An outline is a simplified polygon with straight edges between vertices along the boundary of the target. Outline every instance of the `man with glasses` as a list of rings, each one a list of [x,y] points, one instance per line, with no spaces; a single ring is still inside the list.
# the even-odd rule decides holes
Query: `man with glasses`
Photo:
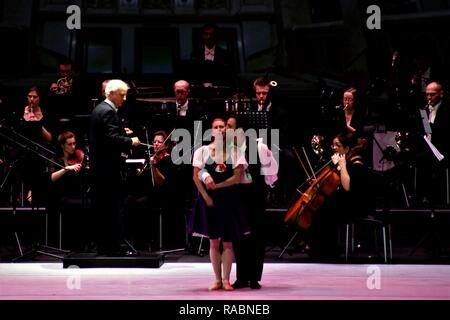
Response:
[[[184,80],[180,80],[175,82],[173,87],[176,101],[175,104],[177,118],[178,117],[196,118],[200,116],[198,106],[193,99],[189,99],[190,91],[190,83]]]

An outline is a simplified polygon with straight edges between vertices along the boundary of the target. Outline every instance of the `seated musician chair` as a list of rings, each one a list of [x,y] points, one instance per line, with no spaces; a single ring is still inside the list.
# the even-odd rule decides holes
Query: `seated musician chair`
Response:
[[[374,236],[374,243],[375,251],[378,252],[378,233],[380,233],[382,237],[383,245],[383,252],[384,262],[387,263],[388,261],[387,249],[387,245],[389,245],[389,259],[392,260],[392,245],[391,228],[390,223],[386,222],[385,219],[376,219],[370,216],[365,218],[360,217],[354,218],[350,220],[346,223],[345,256],[345,260],[348,261],[349,254],[350,238],[351,236],[351,254],[354,254],[355,244],[356,227],[361,227],[362,230],[364,225],[366,229],[371,227],[373,228]]]
[[[58,248],[63,251],[63,242],[67,242],[70,237],[73,241],[73,234],[71,234],[71,237],[66,236],[64,241],[64,231],[66,228],[66,233],[67,235],[72,223],[69,216],[76,217],[80,217],[84,219],[90,215],[86,212],[89,212],[91,208],[91,204],[89,199],[72,199],[66,198],[63,202],[59,203],[57,210],[58,218]],[[91,236],[90,232],[85,229],[80,233],[84,236],[79,236],[83,241],[87,240],[86,236]],[[66,216],[66,222],[64,222],[64,216]],[[80,223],[78,227],[81,227],[81,223]]]

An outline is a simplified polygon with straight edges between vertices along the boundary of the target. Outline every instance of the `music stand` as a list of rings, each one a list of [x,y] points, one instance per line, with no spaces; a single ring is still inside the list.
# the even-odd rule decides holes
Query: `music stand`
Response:
[[[63,254],[67,254],[71,252],[69,251],[63,250],[45,245],[41,245],[40,243],[34,244],[32,246],[32,250],[24,253],[22,250],[22,245],[21,245],[17,230],[14,230],[14,234],[20,254],[20,256],[13,259],[12,258],[12,262],[16,262],[31,256],[34,255],[41,254],[60,259],[64,258],[63,256],[56,254],[58,253]],[[15,169],[17,161],[18,160],[14,161],[0,187],[0,190],[3,190],[6,184],[12,175],[11,173]],[[17,205],[14,195],[11,204],[13,217],[16,218],[17,209]],[[32,211],[36,210],[34,204],[31,208]],[[15,194],[14,190],[11,192]],[[49,250],[49,252],[44,250]]]
[[[401,151],[394,147],[395,143],[395,132],[384,130],[377,133],[375,129],[371,134],[372,141],[374,142],[373,148],[373,169],[376,171],[384,171],[381,170],[386,162],[388,170],[394,170],[395,174],[394,178],[398,181],[391,181],[399,183],[402,189],[403,195],[407,208],[411,207],[409,202],[410,196],[407,191],[404,181],[400,174],[401,166],[399,159],[400,153]]]
[[[409,254],[409,256],[412,256],[426,241],[431,240],[433,241],[433,246],[432,248],[433,252],[436,248],[438,252],[439,255],[441,251],[441,238],[440,233],[437,229],[438,224],[436,220],[434,208],[431,205],[430,212],[430,220],[428,229],[424,235],[419,241]]]
[[[436,204],[433,195],[430,196],[428,205],[429,213],[429,224],[425,233],[421,239],[412,250],[408,256],[412,256],[416,251],[420,247],[427,241],[430,240],[432,241],[432,245],[431,249],[436,257],[436,250],[439,257],[442,248],[441,243],[441,239],[442,237],[438,228],[439,227],[439,223],[436,216],[435,206]],[[429,170],[433,170],[432,168],[428,168]],[[432,171],[428,174],[432,175]]]
[[[10,177],[12,176],[14,171],[15,171],[17,160],[17,158],[8,169],[8,171],[5,176],[0,186],[0,195],[3,191],[5,186],[11,179]],[[14,195],[15,195],[15,188],[12,184],[11,187],[11,199],[12,213],[14,218],[16,216],[17,206]],[[17,243],[18,248],[21,255],[23,254],[22,249],[18,235],[17,231],[15,229],[14,231],[14,236]]]
[[[284,254],[288,248],[289,248],[291,244],[295,239],[298,236],[299,232],[300,231],[296,231],[285,246],[284,247],[280,254],[279,254],[277,258],[280,259],[281,259]]]
[[[23,136],[18,133],[12,128],[8,128],[2,125],[0,129],[6,128],[8,132],[6,135],[4,132],[0,131],[0,137],[4,138],[6,141],[18,147],[23,150],[30,152],[44,159],[49,160],[48,158],[41,154],[35,149],[41,148],[43,150],[48,150],[31,140]],[[16,262],[24,259],[30,256],[41,254],[60,259],[63,259],[64,257],[55,253],[66,254],[71,251],[63,250],[38,243],[32,245],[32,250],[23,253],[19,238],[16,230],[14,233],[19,249],[20,255],[12,260],[12,262]],[[16,171],[17,161],[16,160],[2,183],[0,190],[2,190],[8,179],[10,179],[12,170]],[[14,198],[12,201],[13,215],[16,216],[17,206]],[[31,210],[33,211],[36,209],[34,201],[31,204]],[[46,252],[45,250],[49,250],[51,252]],[[30,142],[31,146],[27,144]]]
[[[243,112],[238,112],[235,114],[243,119],[249,128],[259,129],[263,129],[270,128],[270,117],[269,112],[263,111],[241,111]]]

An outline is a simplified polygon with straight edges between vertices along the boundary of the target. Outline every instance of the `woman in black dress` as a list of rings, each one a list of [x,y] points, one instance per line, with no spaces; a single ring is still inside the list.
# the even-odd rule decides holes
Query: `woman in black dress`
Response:
[[[19,130],[20,134],[24,137],[23,144],[28,146],[36,151],[35,143],[41,146],[49,144],[52,140],[52,135],[46,127],[48,123],[40,104],[41,99],[39,91],[37,87],[32,87],[28,90],[27,99],[27,104],[24,108],[22,118],[20,119]],[[48,163],[40,157],[33,153],[24,152],[22,158],[21,165],[25,192],[27,202],[37,205],[42,202],[44,195],[42,191],[46,189],[44,184],[48,173]]]
[[[313,217],[313,221],[309,230],[311,250],[310,253],[313,257],[322,258],[337,258],[338,254],[338,231],[339,225],[352,218],[357,217],[365,217],[374,211],[375,203],[374,191],[371,189],[373,184],[373,176],[369,168],[365,165],[361,154],[364,149],[364,145],[351,133],[344,134],[340,133],[332,139],[332,150],[334,153],[331,158],[335,169],[338,173],[340,178],[340,183],[335,192],[326,200],[321,208]]]

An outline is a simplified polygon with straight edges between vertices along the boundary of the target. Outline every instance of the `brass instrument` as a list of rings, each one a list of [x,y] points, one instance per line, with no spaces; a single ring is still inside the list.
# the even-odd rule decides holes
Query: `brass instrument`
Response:
[[[63,78],[58,79],[56,83],[57,85],[56,94],[60,95],[61,94],[70,94],[71,92],[72,82],[72,78],[63,77]]]
[[[323,145],[324,141],[324,137],[320,135],[314,135],[311,140],[311,147],[315,154],[316,154],[321,157],[323,156],[324,151],[324,147]]]

